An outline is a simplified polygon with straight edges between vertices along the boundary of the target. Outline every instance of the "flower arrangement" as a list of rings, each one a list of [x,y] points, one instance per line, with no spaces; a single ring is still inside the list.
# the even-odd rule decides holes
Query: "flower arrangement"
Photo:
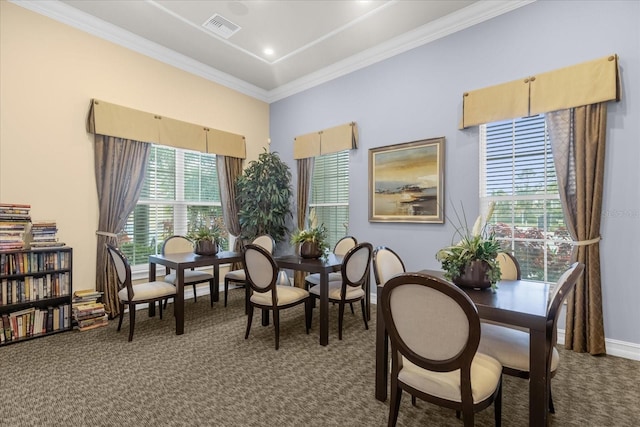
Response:
[[[317,219],[314,208],[312,209],[309,216],[310,227],[302,230],[297,230],[291,237],[291,244],[301,244],[301,256],[311,258],[325,256],[329,249],[328,242],[327,244],[328,233],[324,224],[317,226]],[[306,250],[310,253],[305,254]]]
[[[497,287],[497,283],[501,277],[500,267],[497,261],[497,256],[501,248],[493,233],[487,233],[487,222],[493,212],[494,206],[492,202],[485,221],[480,214],[477,218],[472,229],[468,228],[464,209],[462,209],[462,218],[454,208],[454,210],[458,223],[450,246],[441,249],[437,252],[436,257],[445,272],[445,277],[454,282],[463,282],[463,277],[467,269],[471,266],[482,269],[485,276],[484,280],[488,281],[494,291]],[[459,236],[460,240],[454,244],[455,236]],[[478,287],[485,287],[483,283],[477,283]]]

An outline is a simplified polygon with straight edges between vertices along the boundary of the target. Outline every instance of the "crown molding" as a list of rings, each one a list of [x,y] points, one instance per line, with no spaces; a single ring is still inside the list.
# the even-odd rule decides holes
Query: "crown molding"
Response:
[[[97,18],[56,0],[8,0],[12,3],[126,48],[262,101],[270,103],[280,100],[420,46],[426,44],[531,3],[537,0],[501,0],[479,1],[463,9],[365,51],[276,88],[268,91],[171,50]]]

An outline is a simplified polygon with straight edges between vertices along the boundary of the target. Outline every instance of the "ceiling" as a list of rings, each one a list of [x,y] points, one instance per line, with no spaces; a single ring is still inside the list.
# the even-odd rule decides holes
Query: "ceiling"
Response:
[[[13,0],[14,3],[206,78],[267,102],[274,101],[481,22],[529,3],[534,0],[480,1],[476,0],[304,1],[253,0],[249,1],[143,0],[116,1],[110,0],[57,0],[53,1]],[[264,53],[266,48],[274,50],[271,54]]]

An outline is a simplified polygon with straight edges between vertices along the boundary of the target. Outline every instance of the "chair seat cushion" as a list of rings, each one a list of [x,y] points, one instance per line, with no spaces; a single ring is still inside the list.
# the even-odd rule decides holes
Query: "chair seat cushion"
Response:
[[[459,370],[448,372],[438,372],[425,370],[412,363],[403,357],[403,366],[398,375],[398,379],[408,385],[431,395],[451,401],[461,402],[460,375]],[[499,361],[487,355],[480,353],[476,353],[471,366],[471,381],[474,403],[480,402],[491,396],[498,386],[502,372],[502,367]]]
[[[320,275],[319,273],[315,273],[309,275],[305,277],[305,281],[310,283],[313,285],[319,285],[320,283]],[[331,272],[328,276],[329,281],[335,281],[342,282],[342,274],[339,272]]]
[[[284,286],[276,285],[278,298],[277,304],[280,306],[290,304],[308,298],[309,294],[307,291],[301,288],[289,286]],[[254,292],[250,299],[252,303],[263,305],[272,305],[272,298],[271,291],[263,293]]]
[[[529,353],[530,336],[528,332],[520,330],[488,323],[481,323],[481,338],[478,351],[489,355],[499,360],[502,365],[509,368],[526,372],[530,372],[529,363]],[[553,372],[558,368],[559,362],[559,354],[554,345],[551,366],[551,372]]]
[[[164,281],[153,281],[155,282],[150,282],[133,285],[134,297],[131,301],[141,301],[161,298],[167,296],[171,296],[176,294],[176,288],[174,285]],[[118,292],[119,299],[123,302],[129,302],[128,297],[127,288],[125,287]]]
[[[240,282],[246,282],[246,274],[244,269],[241,269],[237,270],[229,271],[229,272],[225,274],[225,280],[228,280]]]
[[[188,284],[204,282],[213,279],[213,275],[208,273],[197,270],[184,270],[184,284]],[[164,281],[175,285],[176,279],[176,273],[174,272],[169,274],[164,277]]]
[[[357,287],[347,286],[346,300],[353,300],[365,297],[365,292],[361,287]],[[342,283],[342,281],[338,282],[329,282],[329,299],[338,301],[341,299],[340,294]],[[315,295],[320,296],[320,286],[318,285],[310,288],[308,293]]]

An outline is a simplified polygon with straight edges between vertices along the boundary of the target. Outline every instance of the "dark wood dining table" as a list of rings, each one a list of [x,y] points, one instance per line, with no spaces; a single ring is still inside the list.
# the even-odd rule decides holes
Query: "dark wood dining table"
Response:
[[[548,425],[548,384],[550,377],[547,373],[547,352],[551,345],[551,337],[546,336],[546,318],[549,289],[548,283],[520,280],[509,281],[505,280],[498,283],[498,288],[495,293],[488,289],[482,290],[461,288],[475,304],[480,318],[519,327],[524,327],[530,331],[530,369],[529,392],[529,425],[537,427]],[[389,366],[388,345],[388,337],[381,310],[377,309],[375,393],[376,400],[385,401],[387,397],[387,390]],[[419,272],[443,278],[443,271],[423,270]],[[382,285],[377,288],[377,296],[382,294]]]
[[[319,303],[320,319],[320,344],[324,346],[328,345],[329,327],[329,299],[328,297],[329,273],[340,271],[342,266],[343,257],[330,253],[326,258],[312,259],[306,258],[296,255],[288,255],[276,257],[275,260],[279,268],[320,274],[320,299]],[[370,293],[367,291],[367,306],[369,306],[370,299],[369,297]]]
[[[161,265],[176,270],[176,294],[174,304],[174,308],[176,323],[176,335],[180,335],[184,333],[184,271],[193,268],[211,266],[213,267],[214,285],[214,293],[210,297],[215,301],[219,301],[219,265],[236,262],[242,262],[242,254],[238,252],[224,251],[220,251],[215,255],[198,255],[192,252],[184,253],[177,253],[162,255],[149,255],[149,281],[156,281],[156,265]],[[150,315],[154,314],[150,307]]]

